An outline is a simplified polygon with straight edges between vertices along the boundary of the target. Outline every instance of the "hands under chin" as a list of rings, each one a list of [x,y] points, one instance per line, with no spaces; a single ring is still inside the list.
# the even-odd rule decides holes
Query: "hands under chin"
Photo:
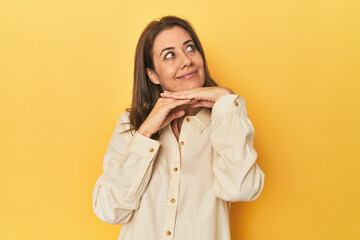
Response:
[[[161,97],[165,98],[178,99],[178,100],[183,99],[192,99],[197,100],[199,101],[189,105],[191,106],[189,107],[203,107],[212,108],[216,101],[221,97],[228,94],[234,94],[234,93],[231,89],[223,87],[199,87],[201,88],[196,88],[188,90],[174,92],[164,91],[164,93],[161,93]]]
[[[203,107],[212,108],[216,101],[221,97],[228,94],[235,94],[231,89],[222,87],[201,87],[189,90],[183,91],[171,92],[165,91],[158,100],[154,107],[143,123],[138,130],[139,133],[145,136],[150,137],[159,130],[168,124],[174,119],[183,117],[188,107],[194,108],[199,107]]]

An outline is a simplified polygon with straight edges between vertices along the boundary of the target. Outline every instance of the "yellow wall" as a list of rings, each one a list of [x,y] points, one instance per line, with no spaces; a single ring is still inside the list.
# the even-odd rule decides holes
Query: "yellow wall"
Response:
[[[232,204],[231,224],[233,240],[360,239],[360,180],[359,176],[360,162],[359,145],[360,129],[359,98],[360,82],[360,5],[358,1],[273,0],[269,1],[185,1],[139,1],[99,0],[18,1],[2,0],[0,4],[0,186],[0,239],[70,239],[117,239],[120,227],[101,222],[92,212],[90,195],[96,180],[101,175],[103,157],[118,117],[130,103],[134,50],[139,34],[151,19],[168,14],[175,14],[190,20],[199,34],[207,55],[211,72],[220,84],[230,87],[246,99],[249,115],[256,130],[255,146],[259,154],[259,163],[266,175],[265,189],[256,202]]]

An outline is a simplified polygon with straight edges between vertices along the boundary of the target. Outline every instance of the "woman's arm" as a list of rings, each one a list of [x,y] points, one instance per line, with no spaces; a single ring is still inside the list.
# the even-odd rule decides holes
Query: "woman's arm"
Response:
[[[93,198],[93,209],[95,213],[102,221],[113,224],[123,224],[129,221],[134,211],[139,208],[141,198],[145,191],[150,179],[153,167],[153,163],[161,143],[150,138],[155,133],[174,119],[183,116],[185,111],[178,111],[172,112],[173,109],[180,105],[196,103],[198,101],[190,100],[180,100],[159,98],[156,104],[144,122],[136,132],[132,135],[130,131],[124,133],[125,130],[129,129],[130,124],[125,125],[122,123],[129,123],[129,113],[124,113],[120,117],[105,154],[103,167],[104,172],[97,181],[92,194]]]
[[[227,201],[248,201],[255,200],[260,194],[263,188],[265,175],[256,163],[257,154],[253,147],[254,130],[250,121],[247,117],[247,113],[244,99],[240,96],[235,94],[231,89],[223,87],[202,87],[184,91],[172,92],[165,92],[161,94],[162,97],[176,99],[194,99],[200,101],[190,105],[193,107],[205,107],[212,108],[211,123],[211,132],[210,136],[213,149],[213,170],[215,178],[213,184],[216,196]]]
[[[133,213],[140,206],[140,200],[145,191],[151,176],[153,166],[153,162],[159,149],[159,142],[150,138],[144,136],[136,132],[132,136],[130,131],[124,133],[124,130],[129,129],[129,124],[124,125],[123,123],[128,121],[128,113],[125,113],[120,116],[104,157],[103,168],[104,172],[98,179],[92,192],[93,200],[93,209],[96,215],[103,221],[112,224],[123,224],[129,221]]]
[[[254,130],[252,124],[248,118],[244,99],[238,95],[231,94],[222,96],[213,106],[211,121],[211,141],[213,148],[213,169],[215,178],[213,185],[216,196],[222,199],[233,202],[238,201],[251,201],[256,199],[260,194],[263,188],[265,175],[256,163],[257,154],[253,147]]]

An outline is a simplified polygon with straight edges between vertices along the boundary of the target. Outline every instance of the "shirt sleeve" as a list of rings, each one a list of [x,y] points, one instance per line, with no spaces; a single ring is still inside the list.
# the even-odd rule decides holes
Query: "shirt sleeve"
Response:
[[[127,112],[120,116],[104,157],[103,168],[103,173],[97,180],[92,194],[93,200],[93,209],[95,214],[103,221],[112,224],[123,224],[129,221],[134,211],[139,207],[141,198],[145,191],[152,174],[153,163],[160,145],[158,141],[151,139],[133,131],[124,132],[131,124],[123,124],[128,122]]]
[[[213,185],[216,196],[224,200],[233,202],[240,201],[251,201],[256,199],[261,193],[263,188],[265,175],[256,163],[257,154],[253,147],[254,131],[252,124],[248,118],[244,99],[240,95],[231,94],[220,97],[213,107],[211,117],[211,133],[210,137],[213,148],[213,164],[214,180]]]

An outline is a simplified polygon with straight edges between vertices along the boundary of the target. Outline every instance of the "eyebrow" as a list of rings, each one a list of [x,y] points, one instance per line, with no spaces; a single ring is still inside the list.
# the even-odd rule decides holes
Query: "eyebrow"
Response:
[[[160,56],[161,56],[164,51],[172,49],[176,49],[173,47],[167,47],[169,48],[165,48],[161,51]],[[182,44],[185,45],[190,42],[194,42],[192,41],[194,40],[190,39],[186,41]]]

